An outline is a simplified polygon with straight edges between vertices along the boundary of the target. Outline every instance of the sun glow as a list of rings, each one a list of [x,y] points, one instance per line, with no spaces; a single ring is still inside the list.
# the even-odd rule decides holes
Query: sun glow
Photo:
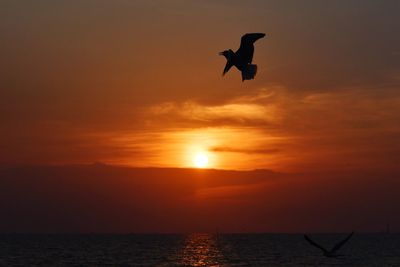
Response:
[[[194,159],[194,163],[197,168],[203,168],[207,167],[209,161],[207,155],[203,153],[199,153],[195,155]]]

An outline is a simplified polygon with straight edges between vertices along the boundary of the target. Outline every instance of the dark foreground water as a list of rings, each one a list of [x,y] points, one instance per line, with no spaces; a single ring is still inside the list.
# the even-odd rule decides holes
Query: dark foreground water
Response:
[[[0,235],[0,266],[281,266],[285,267],[294,266],[400,266],[400,235],[390,234],[355,234],[351,240],[340,250],[342,256],[338,258],[325,258],[319,250],[309,245],[304,239],[302,235],[288,234],[235,234],[227,235],[192,234],[188,235]],[[330,247],[346,235],[312,235],[313,239],[328,247]]]

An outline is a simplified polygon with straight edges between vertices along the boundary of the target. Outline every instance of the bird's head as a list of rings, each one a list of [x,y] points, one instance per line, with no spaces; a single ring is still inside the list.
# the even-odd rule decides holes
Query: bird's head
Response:
[[[229,50],[225,50],[225,51],[219,53],[219,55],[225,56],[224,57],[228,60],[230,60],[234,54],[234,53],[230,48]]]

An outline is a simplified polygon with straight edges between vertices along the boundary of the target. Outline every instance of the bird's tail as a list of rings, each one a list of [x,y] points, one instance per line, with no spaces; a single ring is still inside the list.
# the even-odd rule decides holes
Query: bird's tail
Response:
[[[256,76],[257,70],[257,65],[253,64],[248,64],[242,72],[242,81],[247,80],[255,79],[253,78]]]

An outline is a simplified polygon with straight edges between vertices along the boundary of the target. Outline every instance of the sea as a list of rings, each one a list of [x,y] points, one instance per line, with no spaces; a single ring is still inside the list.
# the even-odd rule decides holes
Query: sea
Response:
[[[356,234],[340,249],[338,258],[325,258],[321,250],[310,245],[301,234],[195,234],[82,234],[78,235],[66,234],[6,234],[0,235],[0,266],[269,266],[273,267],[308,266],[356,266],[365,267],[400,266],[400,234]],[[347,236],[344,234],[311,234],[311,238],[328,249]]]

